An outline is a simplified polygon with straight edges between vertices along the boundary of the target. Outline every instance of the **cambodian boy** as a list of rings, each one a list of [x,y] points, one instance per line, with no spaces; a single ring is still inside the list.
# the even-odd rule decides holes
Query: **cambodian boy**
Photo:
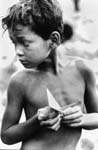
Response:
[[[19,60],[23,65],[24,69],[15,73],[11,78],[9,82],[8,93],[8,97],[6,109],[3,117],[1,133],[1,138],[3,142],[10,145],[15,143],[22,142],[21,149],[24,150],[75,150],[78,142],[81,135],[82,128],[89,129],[93,129],[98,128],[98,98],[96,92],[95,78],[91,70],[90,70],[80,61],[71,62],[63,68],[59,68],[58,63],[58,56],[56,50],[62,38],[63,27],[62,18],[62,12],[58,4],[55,0],[25,0],[19,2],[11,7],[7,15],[3,18],[2,22],[4,27],[8,30],[9,36],[15,46],[16,53]],[[54,110],[49,107],[47,94],[46,89],[48,89],[54,97],[57,102],[60,106],[62,110],[61,115],[59,112]],[[26,121],[22,123],[19,123],[23,108],[26,116]],[[78,105],[66,107],[72,104],[76,103]],[[83,109],[86,108],[86,111]]]

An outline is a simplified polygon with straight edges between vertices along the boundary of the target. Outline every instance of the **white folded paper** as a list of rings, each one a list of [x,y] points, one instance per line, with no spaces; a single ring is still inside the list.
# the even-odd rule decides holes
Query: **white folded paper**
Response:
[[[45,89],[47,90],[48,102],[49,106],[55,110],[61,112],[61,107],[60,106],[55,99],[49,90],[50,89]]]
[[[49,106],[55,110],[61,112],[59,113],[63,113],[63,111],[58,103],[51,93],[47,87],[46,91],[47,91],[48,102]],[[74,102],[65,106],[64,105],[64,109],[71,107],[73,107],[77,105],[80,105],[80,101],[75,101],[77,102]]]

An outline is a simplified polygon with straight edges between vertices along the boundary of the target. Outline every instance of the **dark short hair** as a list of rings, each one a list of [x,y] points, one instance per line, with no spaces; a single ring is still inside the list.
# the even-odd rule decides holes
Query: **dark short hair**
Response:
[[[63,43],[71,39],[72,38],[74,33],[72,25],[71,25],[68,23],[64,23],[63,35],[62,42]]]
[[[62,11],[59,4],[56,0],[20,0],[19,2],[15,4],[11,7],[10,7],[7,15],[3,18],[2,19],[2,27],[6,30],[12,29],[13,32],[17,24],[21,24],[25,26],[30,26],[30,29],[45,39],[48,39],[50,35],[53,31],[58,31],[61,35],[62,37],[63,26],[62,15]]]

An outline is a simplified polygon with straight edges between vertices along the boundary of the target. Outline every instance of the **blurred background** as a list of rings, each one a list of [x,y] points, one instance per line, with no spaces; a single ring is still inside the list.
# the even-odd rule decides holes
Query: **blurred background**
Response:
[[[98,0],[57,0],[60,2],[63,12],[64,22],[68,24],[72,27],[73,31],[73,35],[70,40],[67,41],[64,45],[64,49],[66,49],[68,56],[77,57],[83,59],[86,64],[87,65],[94,71],[96,79],[96,85],[98,89],[98,15],[97,17],[98,11]],[[22,66],[18,61],[16,58],[13,44],[11,42],[8,37],[8,33],[7,32],[3,34],[3,30],[1,24],[1,20],[2,16],[6,14],[6,10],[13,4],[17,2],[19,0],[0,0],[0,127],[1,129],[1,124],[2,118],[6,105],[6,101],[7,101],[6,97],[6,93],[9,79],[12,74],[16,71],[22,68]],[[77,146],[77,150],[97,150],[98,148],[98,129],[89,131],[83,129],[81,138]],[[0,149],[19,149],[21,143],[10,146],[3,144],[0,139]],[[25,120],[24,119],[24,114],[22,114],[21,121]],[[63,57],[64,55],[64,50],[63,52]]]

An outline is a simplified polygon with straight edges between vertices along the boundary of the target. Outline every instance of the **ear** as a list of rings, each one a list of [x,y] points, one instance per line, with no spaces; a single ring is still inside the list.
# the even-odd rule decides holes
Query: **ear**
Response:
[[[61,37],[59,33],[60,32],[55,31],[53,32],[52,32],[50,36],[51,44],[51,48],[56,48],[61,42]]]

